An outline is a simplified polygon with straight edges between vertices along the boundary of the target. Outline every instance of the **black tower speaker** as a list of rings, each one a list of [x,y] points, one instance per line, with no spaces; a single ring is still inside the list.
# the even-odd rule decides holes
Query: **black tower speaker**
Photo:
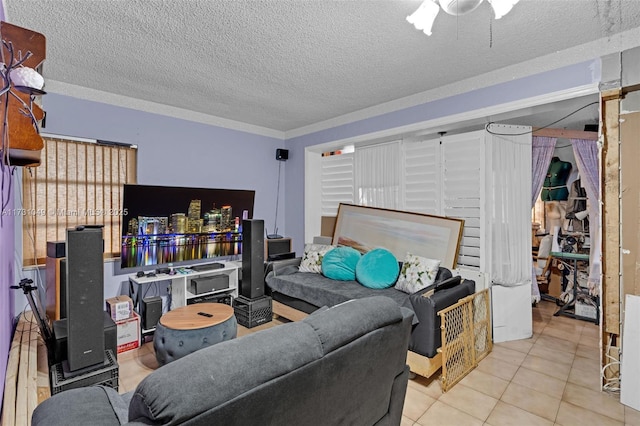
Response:
[[[240,284],[240,294],[246,298],[253,299],[264,295],[264,220],[243,220],[243,228],[242,267],[242,278]]]
[[[67,230],[66,258],[67,262],[66,280],[67,316],[67,344],[68,366],[71,372],[99,364],[103,364],[105,357],[104,324],[104,282],[103,271],[104,267],[103,258],[103,231],[101,227],[79,227]]]
[[[162,299],[158,296],[151,297],[143,298],[142,303],[142,314],[141,312],[143,329],[150,329],[155,328],[159,320],[162,315]]]

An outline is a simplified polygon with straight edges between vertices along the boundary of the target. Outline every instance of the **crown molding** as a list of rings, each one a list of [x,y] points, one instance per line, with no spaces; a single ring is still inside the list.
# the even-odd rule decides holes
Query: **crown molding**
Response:
[[[85,100],[107,104],[180,119],[230,129],[284,140],[284,132],[264,127],[254,125],[188,110],[171,106],[125,96],[88,88],[54,80],[46,79],[46,88],[47,92],[63,95]]]

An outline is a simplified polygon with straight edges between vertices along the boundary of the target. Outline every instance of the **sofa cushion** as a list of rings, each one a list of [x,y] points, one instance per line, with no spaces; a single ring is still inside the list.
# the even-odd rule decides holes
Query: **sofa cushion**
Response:
[[[383,289],[391,286],[397,281],[399,270],[399,265],[397,260],[393,254],[388,250],[383,248],[377,248],[368,252],[362,256],[356,267],[356,277],[357,281],[367,288],[378,289]]]
[[[411,294],[430,286],[434,283],[439,269],[440,261],[419,256],[407,253],[400,272],[395,288],[404,292]]]
[[[305,244],[304,255],[300,264],[299,272],[322,273],[322,261],[325,254],[336,247],[335,246],[318,244]]]
[[[322,274],[326,277],[331,279],[343,281],[348,280],[355,280],[356,268],[362,254],[352,247],[344,246],[340,246],[328,251],[322,259]]]

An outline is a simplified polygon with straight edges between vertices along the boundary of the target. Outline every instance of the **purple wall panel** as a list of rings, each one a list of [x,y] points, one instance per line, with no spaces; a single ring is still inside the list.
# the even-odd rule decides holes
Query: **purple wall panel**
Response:
[[[15,291],[10,289],[10,285],[14,285],[14,278],[15,279],[13,259],[14,247],[14,218],[12,214],[3,215],[0,230],[0,378],[2,379],[0,383],[0,396],[3,395],[4,390],[6,370],[13,329],[13,319],[15,314],[14,301],[14,295]],[[3,171],[5,184],[2,190],[2,200],[9,199],[9,203],[5,208],[7,213],[14,207],[13,200],[13,187],[10,195],[8,192],[8,187],[7,182],[12,179],[7,167]],[[15,180],[11,183],[15,186]]]

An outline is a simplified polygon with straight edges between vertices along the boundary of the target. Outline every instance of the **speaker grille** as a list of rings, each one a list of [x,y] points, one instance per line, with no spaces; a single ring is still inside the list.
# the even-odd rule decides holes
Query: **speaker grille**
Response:
[[[243,227],[242,267],[242,279],[240,283],[240,294],[245,297],[251,299],[264,296],[264,220],[243,220]]]
[[[73,371],[104,362],[104,351],[103,318],[104,278],[103,247],[102,228],[79,228],[67,230],[66,258],[67,266],[67,292],[68,344],[68,355],[69,369]]]

